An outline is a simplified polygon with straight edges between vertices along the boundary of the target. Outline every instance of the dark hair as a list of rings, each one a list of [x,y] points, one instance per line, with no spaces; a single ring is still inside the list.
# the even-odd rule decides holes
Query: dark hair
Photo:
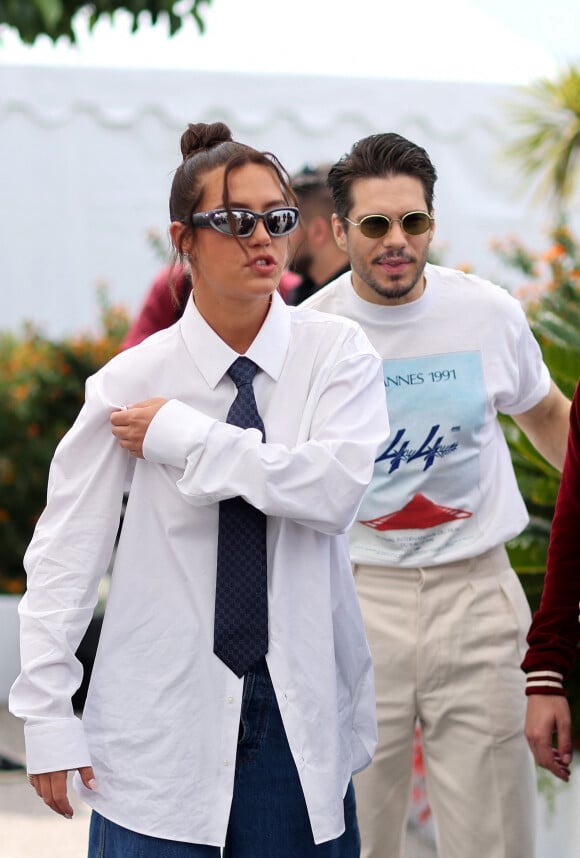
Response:
[[[334,211],[334,205],[327,182],[331,163],[314,166],[306,165],[291,177],[291,187],[297,198],[301,216],[308,222],[311,218],[319,215],[323,216],[330,222],[331,216]]]
[[[180,144],[183,160],[175,172],[171,188],[169,204],[170,219],[188,225],[191,230],[191,216],[199,206],[204,190],[203,177],[210,171],[218,167],[225,166],[223,185],[224,208],[229,211],[228,177],[232,170],[247,164],[256,164],[265,166],[272,170],[280,183],[281,189],[287,201],[295,203],[295,197],[290,187],[288,174],[277,158],[272,153],[259,151],[247,145],[234,141],[228,126],[221,122],[189,124],[182,136]],[[181,258],[180,248],[176,248],[176,258]]]
[[[379,133],[364,138],[355,143],[349,153],[345,154],[329,171],[328,184],[333,199],[335,211],[343,221],[348,215],[353,205],[351,192],[354,181],[362,178],[385,177],[400,175],[406,175],[419,179],[422,185],[429,214],[433,212],[434,185],[437,178],[436,171],[427,153],[424,149],[396,133]]]

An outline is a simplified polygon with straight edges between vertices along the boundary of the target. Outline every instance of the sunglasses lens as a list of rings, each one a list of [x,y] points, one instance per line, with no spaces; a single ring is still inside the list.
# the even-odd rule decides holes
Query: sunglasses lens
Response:
[[[419,235],[425,233],[429,228],[431,224],[431,219],[427,213],[423,212],[412,212],[403,216],[401,220],[401,224],[405,232],[411,235]]]
[[[388,232],[390,225],[390,219],[385,216],[379,215],[371,215],[361,219],[359,226],[361,232],[365,237],[372,238],[379,238],[383,236]]]
[[[363,218],[360,222],[359,227],[362,234],[366,237],[373,239],[381,238],[387,234],[391,226],[391,219],[384,215],[370,215]],[[411,212],[404,215],[400,220],[401,226],[406,233],[412,235],[419,235],[424,233],[431,227],[431,219],[427,212]]]
[[[297,210],[293,208],[283,208],[274,210],[268,212],[265,216],[266,225],[269,233],[273,237],[286,235],[292,231],[297,226],[299,214]]]
[[[251,212],[245,211],[232,211],[232,215],[234,223],[235,233],[238,237],[246,237],[252,234],[257,222],[256,217]]]
[[[212,227],[223,234],[243,238],[251,236],[255,230],[258,220],[263,218],[268,232],[273,237],[286,235],[294,230],[298,224],[299,216],[298,209],[291,207],[277,208],[260,215],[249,210],[233,210],[229,213],[225,210],[216,210],[208,213]]]
[[[256,222],[256,217],[250,212],[232,210],[231,215],[231,221],[228,215],[228,211],[214,211],[211,216],[211,222],[213,227],[223,234],[230,235],[234,234],[240,237],[247,237],[253,232]],[[232,221],[233,223],[233,232],[232,229]]]
[[[227,211],[215,211],[211,213],[211,225],[217,230],[225,234],[230,235],[232,234],[231,225],[229,221]]]

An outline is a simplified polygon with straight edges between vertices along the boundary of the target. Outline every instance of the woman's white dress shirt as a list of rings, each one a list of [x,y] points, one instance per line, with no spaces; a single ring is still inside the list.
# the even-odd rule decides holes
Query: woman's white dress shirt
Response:
[[[346,536],[372,474],[374,457],[389,432],[381,361],[356,323],[316,311],[288,308],[276,294],[267,318],[247,354],[260,368],[254,382],[255,397],[266,429],[267,444],[256,429],[244,430],[223,422],[237,391],[226,371],[238,355],[211,330],[191,300],[181,321],[116,357],[87,381],[86,402],[77,420],[58,447],[51,467],[47,504],[25,558],[29,586],[20,606],[22,670],[11,691],[10,710],[25,721],[28,771],[35,773],[93,765],[98,792],[86,791],[76,774],[75,786],[85,800],[102,815],[133,831],[174,840],[217,845],[224,844],[232,794],[243,683],[212,652],[219,500],[240,495],[268,515],[269,669],[317,843],[338,837],[344,829],[342,798],[352,772],[369,764],[375,745],[376,731],[372,667],[352,577]],[[109,565],[119,521],[129,457],[110,432],[110,411],[157,395],[171,400],[155,415],[144,440],[144,459],[137,460],[114,567],[104,623],[82,722],[72,713],[71,696],[81,680],[81,667],[74,655],[92,614],[99,582]]]

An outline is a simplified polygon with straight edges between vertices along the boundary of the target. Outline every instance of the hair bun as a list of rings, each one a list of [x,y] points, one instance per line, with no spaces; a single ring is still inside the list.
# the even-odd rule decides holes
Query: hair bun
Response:
[[[232,135],[228,126],[221,122],[213,123],[201,123],[189,124],[186,131],[182,135],[180,143],[183,161],[200,151],[209,149],[221,143],[233,141]]]

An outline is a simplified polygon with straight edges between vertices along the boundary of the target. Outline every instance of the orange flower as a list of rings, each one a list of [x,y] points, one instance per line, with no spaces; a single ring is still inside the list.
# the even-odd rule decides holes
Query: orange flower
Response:
[[[566,249],[561,243],[556,243],[545,251],[542,257],[546,262],[552,262],[557,260],[566,254]]]
[[[14,399],[19,402],[24,400],[28,398],[31,392],[31,384],[22,383],[14,388],[12,394]]]
[[[526,305],[529,305],[536,302],[543,292],[545,287],[539,282],[529,282],[516,288],[513,293],[515,297],[517,297],[520,302]]]
[[[20,595],[23,591],[23,581],[16,579],[7,578],[0,576],[0,589],[8,594],[13,595]]]

